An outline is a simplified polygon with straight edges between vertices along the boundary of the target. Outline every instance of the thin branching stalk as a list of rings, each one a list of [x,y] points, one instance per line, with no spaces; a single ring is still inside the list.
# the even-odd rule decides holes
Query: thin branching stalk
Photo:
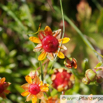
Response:
[[[62,0],[60,0],[60,4],[62,16],[63,26],[63,30],[62,39],[64,36],[65,31],[64,18],[63,9],[62,4]]]
[[[84,42],[94,53],[97,57],[100,62],[102,61],[100,55],[98,55],[97,51],[96,53],[94,47],[92,46],[90,42],[86,39],[84,35],[73,22],[64,14],[64,19],[75,29],[80,36],[81,38]],[[59,8],[55,7],[53,8],[58,12],[60,12]]]
[[[61,38],[62,39],[64,36],[65,31],[64,18],[63,9],[62,5],[62,1],[60,0],[60,4],[62,17],[63,25],[63,32]],[[56,61],[57,59],[57,55],[56,55],[53,61],[53,63],[51,67],[52,70],[53,65]],[[60,46],[62,45],[62,41],[61,40]],[[58,51],[59,53],[60,49],[59,47]]]
[[[92,51],[94,51],[94,53],[97,57],[100,62],[101,60],[100,56],[96,53],[94,48],[89,41],[85,38],[83,34],[72,21],[65,15],[64,17],[67,22],[75,29],[82,39],[86,45],[90,48],[91,48]]]

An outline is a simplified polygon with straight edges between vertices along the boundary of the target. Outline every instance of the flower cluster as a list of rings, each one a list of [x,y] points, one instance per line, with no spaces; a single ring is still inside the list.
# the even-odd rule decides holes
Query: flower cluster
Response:
[[[33,42],[38,44],[33,50],[33,51],[38,52],[43,52],[39,55],[38,60],[40,60],[40,61],[45,59],[47,55],[48,60],[52,60],[57,56],[62,59],[65,58],[65,56],[62,52],[63,50],[67,50],[67,49],[63,44],[67,43],[70,39],[70,38],[65,37],[61,39],[60,40],[61,33],[61,29],[60,29],[56,31],[52,32],[51,28],[48,26],[46,26],[44,30],[38,30],[38,37],[29,37],[29,40]],[[37,99],[41,99],[41,103],[60,103],[60,100],[56,97],[58,96],[53,97],[49,97],[46,95],[47,98],[44,98],[44,93],[48,92],[48,84],[44,84],[39,78],[39,74],[38,71],[32,71],[34,72],[30,72],[30,74],[25,77],[25,79],[28,83],[25,84],[21,86],[25,91],[22,93],[20,94],[23,96],[27,96],[26,101],[30,101],[32,98],[32,103],[37,103]],[[52,86],[60,92],[65,91],[73,87],[74,81],[74,75],[69,71],[63,68],[58,68],[60,69],[54,69],[54,72],[51,77],[52,81]],[[66,67],[70,68],[75,67],[73,68],[77,68],[77,64],[75,59],[70,60],[67,58],[66,57],[65,65]],[[62,103],[64,103],[63,101]]]
[[[8,86],[12,83],[6,82],[5,83],[6,78],[4,77],[0,79],[0,97],[5,98],[6,98],[6,95],[4,94],[9,94],[10,92],[11,91],[7,90]]]
[[[62,59],[65,58],[64,54],[60,51],[64,50],[68,50],[67,49],[64,45],[60,45],[62,41],[62,44],[66,43],[71,39],[66,37],[61,39],[60,40],[61,33],[61,29],[60,29],[56,31],[52,32],[51,28],[48,26],[46,26],[43,32],[41,29],[38,34],[38,38],[36,37],[31,36],[33,37],[29,37],[29,40],[35,43],[39,43],[38,44],[33,50],[35,52],[41,51],[42,53],[39,55],[38,60],[40,60],[40,61],[45,59],[46,55],[49,60],[53,60],[56,55],[60,58]]]
[[[103,81],[103,67],[96,67],[98,68],[91,69],[87,69],[85,73],[85,76],[82,80],[83,83],[88,84],[91,82],[97,81],[95,82],[102,83]]]
[[[53,87],[59,91],[59,92],[68,90],[69,89],[73,87],[74,81],[74,76],[71,72],[64,69],[64,68],[60,68],[58,69],[54,69],[54,75],[53,73],[51,77],[53,84],[52,82]]]
[[[20,94],[23,96],[27,96],[27,97],[26,101],[30,101],[32,98],[32,103],[37,103],[37,98],[42,99],[44,98],[44,96],[43,92],[47,92],[48,90],[48,84],[43,84],[42,80],[41,82],[38,76],[34,76],[36,77],[33,79],[29,76],[26,76],[25,78],[28,83],[25,84],[21,86],[21,87],[26,91]]]

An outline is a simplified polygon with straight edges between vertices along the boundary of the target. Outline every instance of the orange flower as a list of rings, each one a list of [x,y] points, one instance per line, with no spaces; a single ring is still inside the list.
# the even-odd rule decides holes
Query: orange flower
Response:
[[[9,94],[11,92],[8,90],[6,90],[11,83],[7,82],[4,81],[6,80],[5,77],[4,77],[0,79],[0,97],[5,98],[6,98],[5,94]]]
[[[55,68],[57,69],[54,69],[54,72],[51,77],[52,81],[52,86],[60,92],[63,91],[65,91],[72,88],[74,84],[75,78],[73,74],[68,70],[68,71],[63,68],[58,68],[60,69]]]
[[[39,55],[38,60],[42,61],[41,60],[45,59],[46,55],[49,60],[53,60],[56,55],[60,58],[62,59],[65,58],[64,54],[60,51],[58,51],[58,49],[63,50],[67,50],[67,49],[64,45],[60,45],[60,44],[62,40],[62,44],[66,43],[71,39],[66,37],[62,39],[60,39],[61,31],[61,29],[60,29],[56,31],[52,32],[51,28],[48,26],[46,26],[44,30],[45,31],[41,31],[40,29],[38,37],[40,38],[34,37],[29,37],[29,40],[35,43],[39,43],[38,44],[34,49],[33,51],[38,52],[39,51],[43,52]]]
[[[25,84],[21,86],[21,87],[26,91],[20,94],[23,96],[27,96],[27,97],[26,101],[30,101],[32,98],[32,103],[37,103],[37,97],[39,99],[43,99],[44,97],[43,92],[47,92],[48,90],[48,84],[43,84],[42,80],[41,82],[39,78],[40,77],[35,76],[35,77],[33,80],[30,76],[26,76],[25,78],[28,83]]]
[[[48,99],[44,99],[40,102],[43,103],[60,103],[60,101],[57,96],[53,97],[49,97]]]

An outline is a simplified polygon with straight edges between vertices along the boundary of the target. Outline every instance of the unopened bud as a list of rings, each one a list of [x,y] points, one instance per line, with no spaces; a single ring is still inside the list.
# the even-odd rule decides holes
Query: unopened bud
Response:
[[[83,83],[85,84],[89,84],[90,82],[85,76],[82,80]]]
[[[86,70],[85,77],[91,82],[95,80],[96,80],[97,76],[95,72],[91,69],[87,69],[89,70]]]

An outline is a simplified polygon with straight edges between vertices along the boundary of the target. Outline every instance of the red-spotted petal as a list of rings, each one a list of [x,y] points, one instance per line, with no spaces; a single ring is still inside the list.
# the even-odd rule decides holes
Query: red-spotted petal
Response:
[[[21,86],[24,90],[28,90],[28,89],[30,85],[29,83],[26,83]]]
[[[47,57],[49,60],[53,60],[54,58],[54,57],[53,53],[49,53],[48,52]]]
[[[37,98],[42,99],[44,98],[44,96],[43,92],[41,92],[37,94]]]
[[[33,78],[33,83],[40,84],[40,80],[38,76],[35,76],[34,80]]]
[[[61,35],[61,29],[57,29],[59,30],[53,31],[53,36],[57,38],[58,39],[60,39]]]
[[[34,94],[33,96],[30,92],[26,99],[26,101],[30,101],[34,96]]]
[[[42,48],[42,44],[38,44],[33,50],[35,52],[37,52],[41,50]]]

